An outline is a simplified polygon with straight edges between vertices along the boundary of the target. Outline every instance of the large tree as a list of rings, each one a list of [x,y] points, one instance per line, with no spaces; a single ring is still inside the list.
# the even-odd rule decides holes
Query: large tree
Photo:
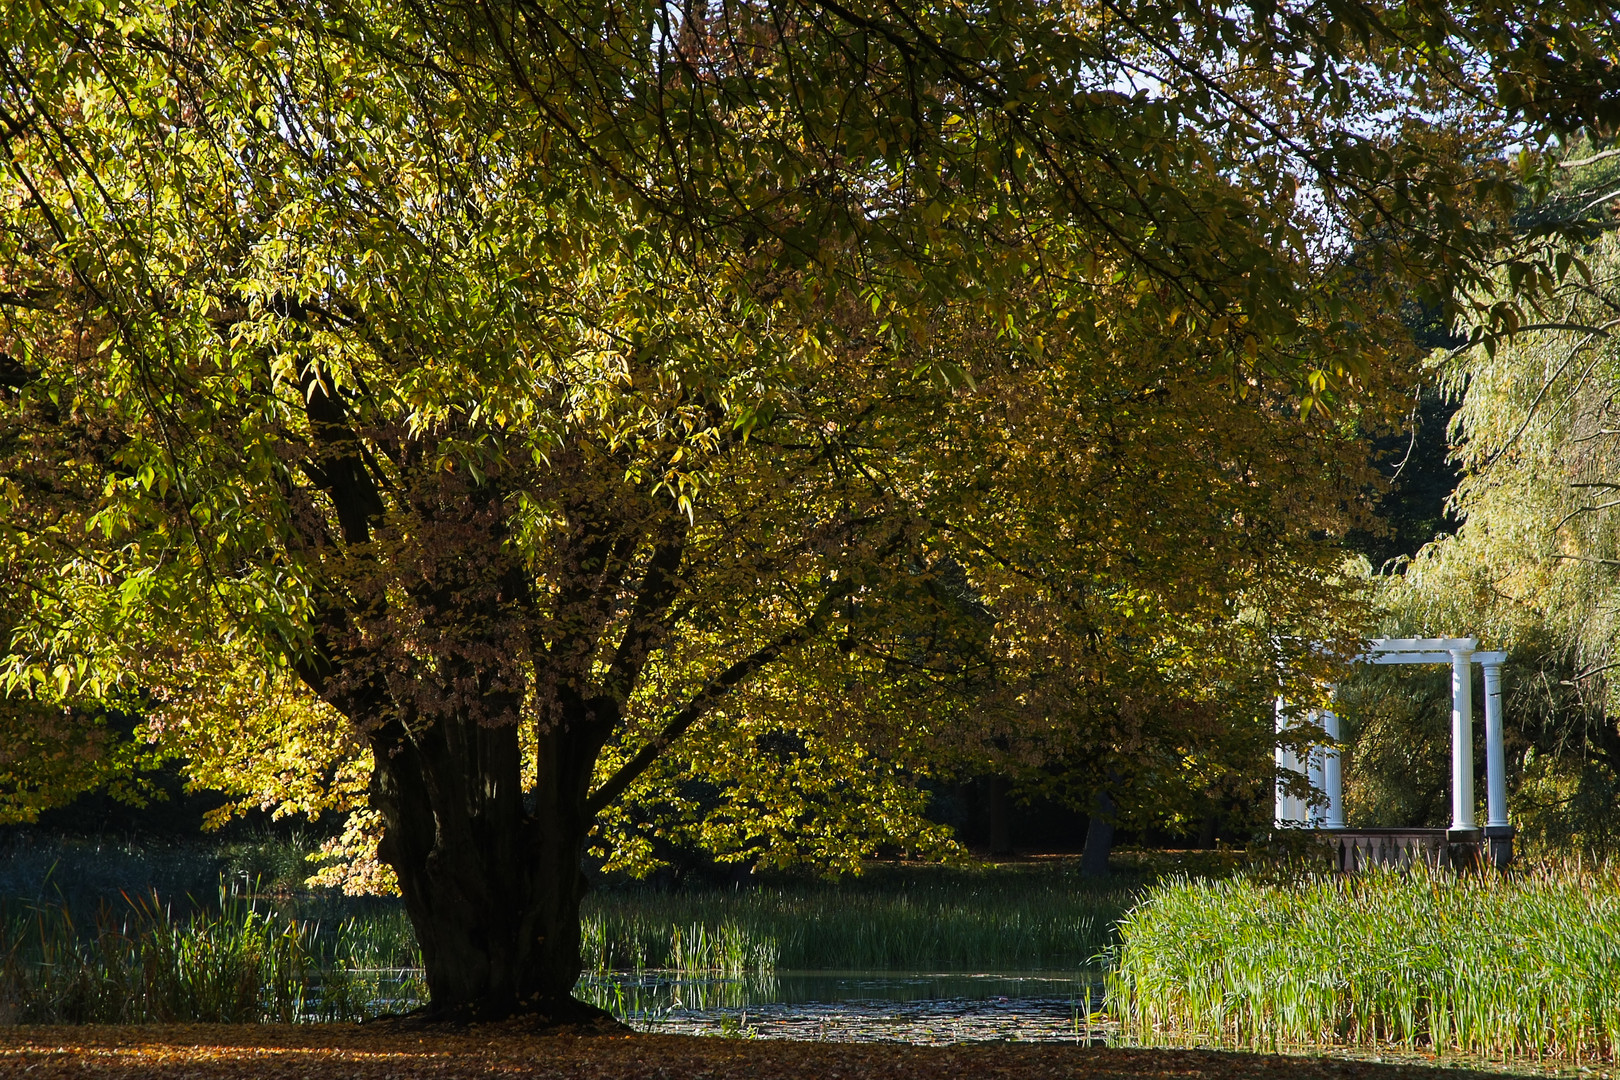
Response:
[[[1563,220],[1575,233],[1558,250],[1565,277],[1541,318],[1498,340],[1434,353],[1434,377],[1456,403],[1453,454],[1463,473],[1451,503],[1462,522],[1386,581],[1384,593],[1394,624],[1465,627],[1512,653],[1506,675],[1510,800],[1515,822],[1527,839],[1554,848],[1580,846],[1604,856],[1620,848],[1620,725],[1616,724],[1620,583],[1620,531],[1617,526],[1620,455],[1615,410],[1620,384],[1620,237],[1614,201],[1620,191],[1620,153],[1584,142],[1567,147],[1543,204],[1525,208],[1524,221]],[[1443,756],[1443,687],[1431,687],[1431,708],[1415,707],[1411,686],[1363,678],[1364,721],[1357,748],[1375,769],[1365,801],[1399,812],[1407,798],[1396,776],[1413,744],[1430,740]]]
[[[1281,646],[1335,635],[1326,619],[1345,598],[1330,540],[1364,478],[1340,456],[1347,416],[1401,376],[1391,281],[1446,304],[1471,295],[1514,188],[1502,148],[1610,109],[1613,74],[1568,5],[1502,11],[1440,5],[733,3],[708,4],[14,4],[1,30],[3,425],[12,691],[63,705],[132,695],[158,714],[210,696],[246,656],[293,675],[331,706],[373,757],[370,795],[441,1015],[568,1014],[577,973],[581,854],[594,820],[699,729],[762,751],[786,714],[848,774],[974,747],[1132,750],[1166,717],[1215,724],[1219,702],[1269,695]],[[1491,297],[1479,310],[1510,325],[1517,308]],[[1512,282],[1534,289],[1541,271],[1519,260]]]

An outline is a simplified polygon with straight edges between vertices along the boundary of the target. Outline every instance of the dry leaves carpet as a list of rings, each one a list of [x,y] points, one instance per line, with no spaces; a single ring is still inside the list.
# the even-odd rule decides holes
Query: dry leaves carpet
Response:
[[[465,1028],[452,1033],[387,1031],[338,1024],[313,1026],[0,1027],[0,1076],[107,1078],[299,1078],[303,1080],[372,1080],[376,1078],[462,1078],[531,1077],[564,1080],[968,1080],[1045,1080],[1064,1077],[1096,1080],[1451,1080],[1482,1075],[1426,1066],[1205,1051],[1095,1048],[1045,1044],[979,1044],[941,1047],[730,1039],[664,1035],[566,1035],[526,1033],[506,1026]]]

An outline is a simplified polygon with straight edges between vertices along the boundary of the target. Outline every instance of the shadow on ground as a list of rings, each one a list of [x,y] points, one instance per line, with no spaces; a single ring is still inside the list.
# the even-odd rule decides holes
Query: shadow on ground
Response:
[[[1417,1064],[1195,1050],[1126,1049],[1008,1043],[947,1046],[829,1043],[660,1035],[536,1035],[509,1024],[468,1027],[451,1033],[389,1032],[337,1024],[300,1026],[0,1027],[0,1076],[87,1077],[287,1078],[311,1080],[369,1080],[375,1078],[545,1077],[549,1080],[927,1080],[1046,1080],[1065,1077],[1105,1080],[1405,1080],[1480,1077],[1498,1074]]]

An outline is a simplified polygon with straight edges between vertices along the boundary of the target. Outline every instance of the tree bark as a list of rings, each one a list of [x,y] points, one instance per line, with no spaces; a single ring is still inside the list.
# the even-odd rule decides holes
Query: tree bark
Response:
[[[988,815],[988,847],[990,855],[996,857],[1012,855],[1006,778],[996,775],[988,778],[987,791]]]
[[[394,871],[421,950],[429,994],[426,1019],[483,1020],[525,1014],[565,1023],[611,1018],[571,996],[581,970],[579,910],[586,886],[580,863],[595,816],[734,686],[821,631],[857,579],[828,577],[812,614],[716,673],[595,791],[590,791],[595,765],[647,663],[669,633],[669,612],[681,589],[688,520],[677,506],[644,499],[622,485],[618,465],[593,480],[584,462],[555,457],[554,470],[572,469],[581,495],[568,503],[542,576],[557,587],[547,602],[536,599],[533,568],[511,553],[508,498],[497,484],[444,470],[420,471],[408,451],[390,456],[400,470],[383,500],[381,472],[366,461],[341,394],[311,368],[305,374],[307,407],[318,450],[302,467],[334,503],[342,545],[316,514],[309,515],[308,549],[348,556],[318,607],[311,651],[292,656],[299,674],[313,690],[341,710],[370,742],[374,762],[371,803],[385,824],[378,857]],[[535,786],[525,797],[523,731],[535,732]],[[604,649],[627,588],[632,596],[616,648]],[[638,581],[628,581],[640,549],[648,551]],[[605,675],[595,669],[606,651]]]
[[[594,792],[590,788],[597,758],[621,717],[620,699],[612,694],[582,697],[579,677],[543,680],[535,751],[536,783],[527,802],[523,793],[517,693],[489,693],[466,702],[460,711],[414,719],[395,715],[409,695],[387,685],[378,656],[361,666],[375,677],[343,687],[342,707],[370,737],[374,761],[372,803],[386,825],[378,857],[393,868],[420,945],[429,989],[428,1019],[495,1019],[522,1013],[564,1022],[610,1020],[607,1013],[574,999],[571,992],[581,971],[579,907],[587,886],[580,863],[595,815],[733,686],[821,629],[835,603],[851,586],[832,582],[811,616],[724,669],[675,712],[645,747]],[[499,680],[469,665],[454,684],[490,685]],[[312,687],[327,685],[320,672],[303,668]]]
[[[407,911],[420,943],[430,999],[427,1015],[435,1019],[496,1019],[524,1012],[567,1023],[606,1015],[571,996],[581,970],[579,908],[586,886],[580,865],[590,823],[584,798],[599,743],[585,731],[592,725],[561,726],[540,736],[540,779],[531,810],[526,810],[521,789],[518,729],[514,724],[490,726],[465,718],[439,718],[416,731],[389,724],[372,739],[375,759],[373,802],[384,818],[385,833],[379,856],[396,871]]]
[[[1110,875],[1109,860],[1115,829],[1114,819],[1115,807],[1111,798],[1105,789],[1096,794],[1088,824],[1080,871],[1083,878],[1105,879]]]

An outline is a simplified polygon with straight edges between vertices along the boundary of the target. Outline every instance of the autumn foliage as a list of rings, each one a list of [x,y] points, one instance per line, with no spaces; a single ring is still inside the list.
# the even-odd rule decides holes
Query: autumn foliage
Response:
[[[1505,298],[1473,300],[1509,235],[1502,200],[1539,160],[1502,158],[1502,143],[1608,116],[1611,73],[1590,49],[1573,68],[1545,58],[1583,45],[1570,4],[1514,14],[1517,37],[1485,6],[1147,4],[849,7],[796,0],[713,5],[83,3],[18,10],[0,32],[0,131],[12,165],[0,193],[0,470],[9,718],[51,714],[85,733],[15,758],[7,791],[21,815],[155,746],[245,806],[355,814],[335,853],[398,885],[420,938],[435,1010],[459,1017],[573,1011],[584,849],[642,868],[673,835],[743,860],[840,862],[886,846],[939,853],[950,841],[921,815],[925,778],[992,767],[1085,799],[1106,784],[1165,814],[1213,789],[1262,786],[1279,678],[1300,702],[1356,637],[1356,585],[1335,544],[1365,486],[1359,444],[1412,373],[1395,313],[1406,290],[1500,328],[1542,281],[1531,245]],[[110,758],[94,729],[109,707],[143,724]]]

